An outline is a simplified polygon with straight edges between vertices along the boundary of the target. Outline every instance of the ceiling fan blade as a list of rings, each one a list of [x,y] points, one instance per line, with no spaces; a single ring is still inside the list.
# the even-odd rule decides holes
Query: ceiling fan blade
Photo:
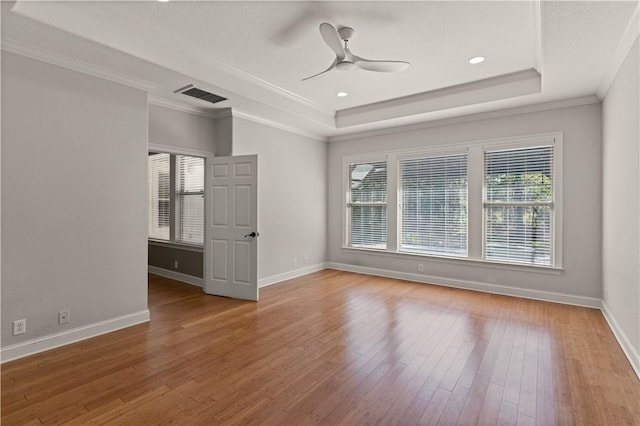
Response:
[[[325,42],[331,49],[336,55],[339,60],[342,60],[345,56],[344,48],[340,39],[336,28],[332,24],[328,23],[322,23],[319,28],[322,37]]]
[[[338,61],[338,59],[336,58],[329,67],[325,70],[319,73],[306,78],[302,79],[302,81],[308,80],[319,76],[332,70],[336,65]]]
[[[366,59],[353,55],[353,61],[355,65],[362,69],[370,71],[379,72],[398,72],[406,70],[410,64],[404,61],[396,61],[374,60],[370,60]]]

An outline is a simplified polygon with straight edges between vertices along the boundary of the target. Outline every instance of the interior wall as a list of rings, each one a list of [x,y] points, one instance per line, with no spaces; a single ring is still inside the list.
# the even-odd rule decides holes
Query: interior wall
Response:
[[[197,278],[202,279],[204,274],[203,259],[204,261],[203,249],[199,248],[182,248],[156,241],[148,243],[148,265],[170,271],[176,272]]]
[[[147,312],[146,229],[147,96],[145,92],[2,51],[2,167],[2,347],[139,312]],[[26,334],[12,336],[12,321],[23,318],[27,319]],[[70,310],[70,323],[58,326],[58,313],[62,310]]]
[[[607,309],[635,352],[636,369],[640,370],[640,278],[640,138],[639,119],[640,115],[639,100],[640,96],[639,77],[639,43],[637,39],[621,67],[607,94],[603,104],[603,299]]]
[[[149,104],[149,145],[160,145],[213,154],[215,150],[216,130],[216,120],[202,116],[172,109],[156,105]]]
[[[258,230],[260,234],[258,241],[258,279],[265,279],[315,265],[325,264],[326,256],[326,213],[327,179],[326,162],[327,148],[326,143],[241,118],[233,117],[233,155],[258,154]]]
[[[215,138],[216,141],[215,146],[215,156],[231,156],[233,149],[233,118],[231,114],[231,108],[225,108],[227,116],[215,120],[215,129],[216,133]]]
[[[601,112],[601,105],[596,103],[580,106],[473,121],[456,124],[435,126],[413,131],[393,133],[343,141],[330,142],[328,157],[328,232],[328,260],[332,262],[442,278],[452,280],[566,294],[600,299],[601,289]],[[563,131],[564,151],[563,167],[564,187],[563,207],[564,211],[563,256],[564,270],[560,272],[539,272],[531,268],[503,267],[480,262],[444,261],[422,256],[402,255],[380,255],[343,249],[342,219],[344,212],[343,181],[343,156],[348,155],[423,148],[442,145],[553,132]],[[418,263],[424,264],[424,272],[418,272]]]

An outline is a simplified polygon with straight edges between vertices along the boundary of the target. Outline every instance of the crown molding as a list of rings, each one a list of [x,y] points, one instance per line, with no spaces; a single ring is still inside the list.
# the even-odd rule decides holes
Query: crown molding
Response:
[[[3,37],[1,44],[1,49],[5,51],[23,56],[82,73],[141,90],[148,91],[156,88],[156,85],[148,81],[132,77],[113,71],[109,69],[93,65],[55,53],[42,51],[42,50],[25,44],[9,38]]]
[[[121,25],[126,26],[128,31],[139,32],[143,29],[146,33],[151,33],[157,42],[166,46],[172,45],[177,46],[182,53],[198,59],[208,66],[229,74],[244,81],[267,90],[268,91],[325,114],[333,115],[335,111],[309,99],[296,94],[277,85],[267,81],[219,59],[179,38],[173,37],[148,25],[146,21],[142,19],[133,19],[130,15],[124,14],[114,10],[102,11],[118,18],[114,21]]]
[[[271,120],[263,118],[237,110],[238,109],[232,109],[232,113],[233,117],[240,118],[270,127],[282,130],[291,133],[306,137],[320,142],[327,142],[328,138],[318,134],[306,131]]]
[[[137,58],[204,82],[215,80],[217,85],[207,89],[231,99],[245,98],[286,111],[296,111],[307,120],[326,126],[333,126],[335,111],[263,80],[258,77],[217,59],[210,54],[184,41],[171,36],[159,29],[152,28],[142,19],[95,4],[90,13],[72,6],[72,2],[46,2],[37,4],[26,1],[18,1],[11,12],[67,32],[75,36],[133,56]],[[242,94],[233,91],[239,84],[246,87]],[[111,22],[114,26],[102,27],[100,22]]]
[[[534,68],[520,71],[425,92],[347,109],[341,110],[336,113],[336,127],[340,128],[420,114],[447,109],[537,93],[541,92],[541,76]]]
[[[247,72],[218,59],[201,50],[197,49],[181,40],[173,39],[173,42],[180,46],[181,49],[188,52],[199,59],[208,66],[217,69],[249,83],[267,90],[273,93],[320,112],[324,114],[333,115],[335,111],[322,105],[267,81]],[[151,27],[145,27],[150,31],[154,31]]]
[[[193,53],[199,57],[208,65],[221,70],[238,78],[253,84],[297,103],[316,110],[324,114],[333,115],[335,111],[311,100],[269,82],[245,71],[228,64],[203,52],[199,51],[180,41],[178,42],[183,45],[185,50],[190,49]]]
[[[199,108],[176,101],[175,100],[153,95],[148,95],[148,104],[166,108],[199,116],[212,119],[219,119],[231,116],[231,108],[227,107],[216,110],[208,110]]]
[[[636,7],[626,28],[615,50],[607,72],[596,92],[597,96],[601,99],[605,98],[611,85],[629,53],[640,32],[640,1],[636,6]]]
[[[599,98],[594,95],[582,97],[522,106],[513,108],[507,108],[491,111],[424,122],[384,128],[370,131],[358,132],[331,137],[329,138],[329,142],[339,142],[370,137],[422,130],[434,127],[445,126],[517,115],[578,106],[587,105],[602,102]]]

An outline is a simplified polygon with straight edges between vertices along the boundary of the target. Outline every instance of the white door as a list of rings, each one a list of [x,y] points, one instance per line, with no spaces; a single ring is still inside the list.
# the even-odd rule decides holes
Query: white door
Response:
[[[257,155],[227,157],[208,157],[207,162],[206,184],[205,231],[205,292],[209,294],[258,301],[257,264]]]

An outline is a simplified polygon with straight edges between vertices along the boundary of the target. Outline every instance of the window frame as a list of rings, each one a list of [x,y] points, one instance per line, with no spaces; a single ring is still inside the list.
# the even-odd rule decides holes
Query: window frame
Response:
[[[172,187],[173,203],[173,223],[172,241],[178,244],[188,245],[192,245],[200,247],[204,246],[204,230],[205,232],[204,220],[205,216],[204,212],[205,202],[204,204],[206,177],[205,179],[206,165],[206,158],[198,156],[182,154],[172,154],[172,158],[174,166],[174,179]],[[192,243],[178,238],[185,226],[183,207],[187,197],[200,196],[203,198],[203,225],[202,232],[203,244]],[[179,182],[180,176],[178,162],[179,164],[178,156],[202,159],[203,173],[202,191],[183,191]]]
[[[149,244],[201,251],[204,249],[204,244],[195,244],[177,240],[176,235],[176,206],[177,198],[176,157],[178,155],[202,158],[204,161],[204,175],[205,183],[203,195],[206,208],[206,171],[209,159],[213,154],[209,152],[176,147],[172,146],[149,143],[147,149],[147,153],[162,153],[170,155],[170,240],[151,238],[147,238]],[[206,212],[203,211],[203,237],[206,230]],[[147,224],[149,213],[147,212]]]
[[[366,155],[364,156],[348,156],[343,158],[343,168],[345,179],[343,179],[344,208],[343,223],[344,236],[343,241],[344,246],[349,248],[358,250],[385,251],[389,250],[389,197],[390,193],[389,186],[389,181],[390,165],[386,155]],[[351,209],[354,205],[359,206],[384,206],[387,219],[387,231],[385,248],[365,247],[353,247],[351,239]],[[350,165],[355,164],[368,163],[366,162],[385,162],[387,166],[387,174],[386,178],[387,192],[387,201],[384,203],[380,202],[370,203],[351,203],[351,188]]]
[[[482,145],[483,172],[482,187],[482,260],[486,262],[533,267],[550,268],[562,268],[562,149],[562,133],[550,135],[541,135],[537,137],[500,143]],[[488,230],[487,215],[488,206],[502,206],[518,205],[524,207],[536,205],[550,207],[551,213],[550,246],[550,265],[539,265],[520,262],[491,260],[486,258]],[[487,191],[485,161],[485,153],[490,152],[515,150],[540,147],[553,146],[552,167],[553,172],[552,189],[552,196],[550,202],[511,203],[487,202]]]
[[[400,153],[395,156],[397,164],[398,175],[397,184],[397,195],[398,199],[397,206],[397,252],[403,254],[431,256],[448,258],[465,259],[469,258],[469,216],[468,218],[469,200],[469,150],[466,148],[436,149],[426,150],[404,154]],[[467,256],[463,256],[451,254],[437,254],[433,253],[402,251],[403,225],[403,208],[404,196],[402,174],[402,161],[454,156],[465,155],[467,163],[466,167],[467,189],[466,197],[467,203],[466,243]]]
[[[498,268],[520,271],[527,270],[543,273],[560,273],[563,269],[563,169],[563,132],[550,132],[530,135],[477,140],[447,144],[434,145],[419,149],[393,150],[375,153],[353,154],[343,156],[343,181],[342,250],[356,252],[369,252],[373,254],[406,259],[415,258],[438,261],[454,264],[487,265]],[[484,154],[485,150],[496,149],[504,150],[513,147],[554,146],[553,163],[554,172],[553,186],[552,253],[552,266],[486,260],[484,243],[486,239],[484,211],[485,187]],[[402,191],[400,160],[407,159],[461,153],[467,151],[467,257],[406,252],[400,251]],[[349,240],[350,232],[349,226],[350,220],[347,204],[349,200],[349,164],[383,160],[387,161],[387,249],[379,249],[352,247]]]

